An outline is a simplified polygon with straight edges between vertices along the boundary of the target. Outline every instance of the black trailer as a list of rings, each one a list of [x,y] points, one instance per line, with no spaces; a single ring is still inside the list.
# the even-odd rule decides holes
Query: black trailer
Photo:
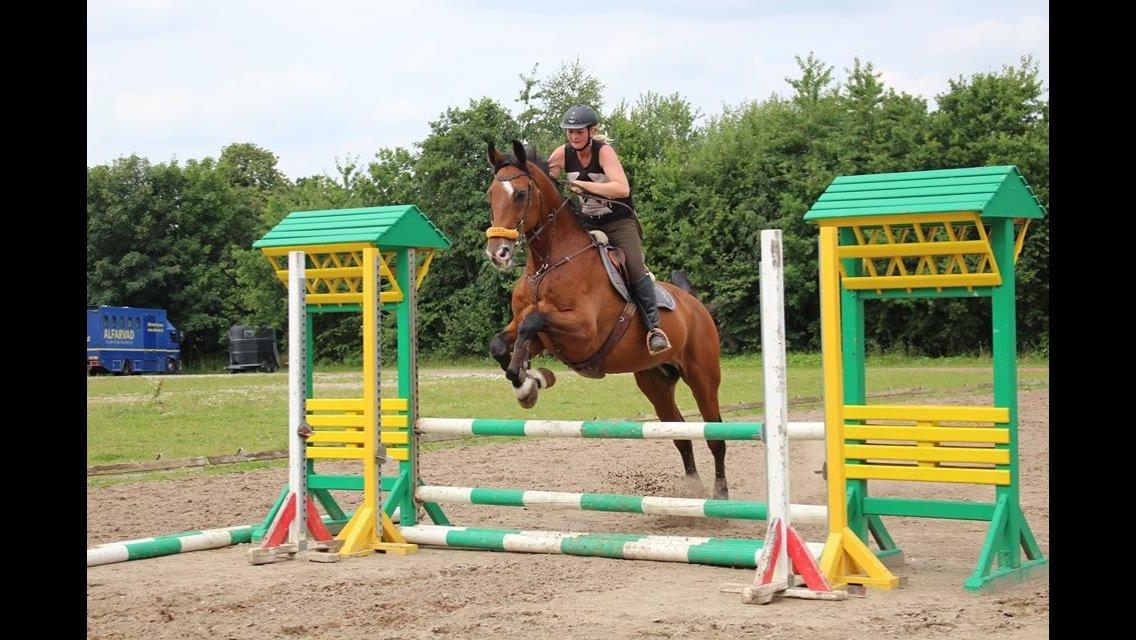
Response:
[[[276,342],[276,334],[275,329],[268,327],[253,327],[237,325],[230,328],[228,333],[229,343],[229,364],[226,368],[231,373],[243,371],[261,371],[269,373],[276,371],[279,367],[279,355]]]

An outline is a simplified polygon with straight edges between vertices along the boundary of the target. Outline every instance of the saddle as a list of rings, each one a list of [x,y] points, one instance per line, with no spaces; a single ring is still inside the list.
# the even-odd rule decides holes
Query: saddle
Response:
[[[623,250],[608,244],[608,238],[602,231],[594,230],[589,232],[600,247],[601,262],[613,287],[626,302],[634,302],[629,289],[630,279],[626,269],[626,258]],[[672,311],[676,308],[673,296],[656,281],[654,285],[658,308]]]
[[[592,378],[603,378],[606,374],[599,369],[600,363],[626,333],[637,310],[637,305],[630,292],[629,285],[630,281],[626,266],[626,257],[623,250],[608,244],[608,237],[601,231],[593,229],[590,233],[598,249],[602,264],[612,286],[625,302],[625,306],[610,334],[597,352],[584,361],[566,364],[582,376]],[[658,309],[671,311],[675,310],[675,301],[672,295],[656,281],[653,281]]]

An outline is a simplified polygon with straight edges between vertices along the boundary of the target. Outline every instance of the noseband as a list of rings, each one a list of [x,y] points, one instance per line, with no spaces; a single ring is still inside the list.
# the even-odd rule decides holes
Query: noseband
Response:
[[[524,209],[525,214],[521,216],[515,228],[511,229],[504,227],[500,227],[492,226],[485,231],[488,238],[505,238],[511,240],[516,240],[521,234],[520,229],[523,228],[525,217],[527,214],[531,198],[531,193],[534,186],[534,182],[530,174],[526,171],[522,171],[511,176],[502,178],[495,175],[494,178],[497,182],[508,183],[517,178],[524,176],[529,179],[529,186]]]

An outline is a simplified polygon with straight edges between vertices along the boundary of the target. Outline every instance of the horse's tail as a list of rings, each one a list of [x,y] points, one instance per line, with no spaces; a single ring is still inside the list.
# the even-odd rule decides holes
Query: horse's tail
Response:
[[[671,273],[671,282],[688,293],[697,298],[699,298],[693,286],[683,271],[674,269]],[[720,305],[717,301],[702,301],[703,305],[714,319],[717,322],[716,312]]]

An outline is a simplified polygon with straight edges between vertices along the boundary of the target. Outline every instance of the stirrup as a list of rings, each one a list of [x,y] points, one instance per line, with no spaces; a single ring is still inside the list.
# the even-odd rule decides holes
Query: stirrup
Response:
[[[669,339],[663,331],[659,328],[651,329],[647,334],[647,348],[649,355],[656,355],[667,351],[672,348]],[[652,349],[651,344],[651,338],[656,335],[661,336],[666,343],[664,347],[657,349]]]

